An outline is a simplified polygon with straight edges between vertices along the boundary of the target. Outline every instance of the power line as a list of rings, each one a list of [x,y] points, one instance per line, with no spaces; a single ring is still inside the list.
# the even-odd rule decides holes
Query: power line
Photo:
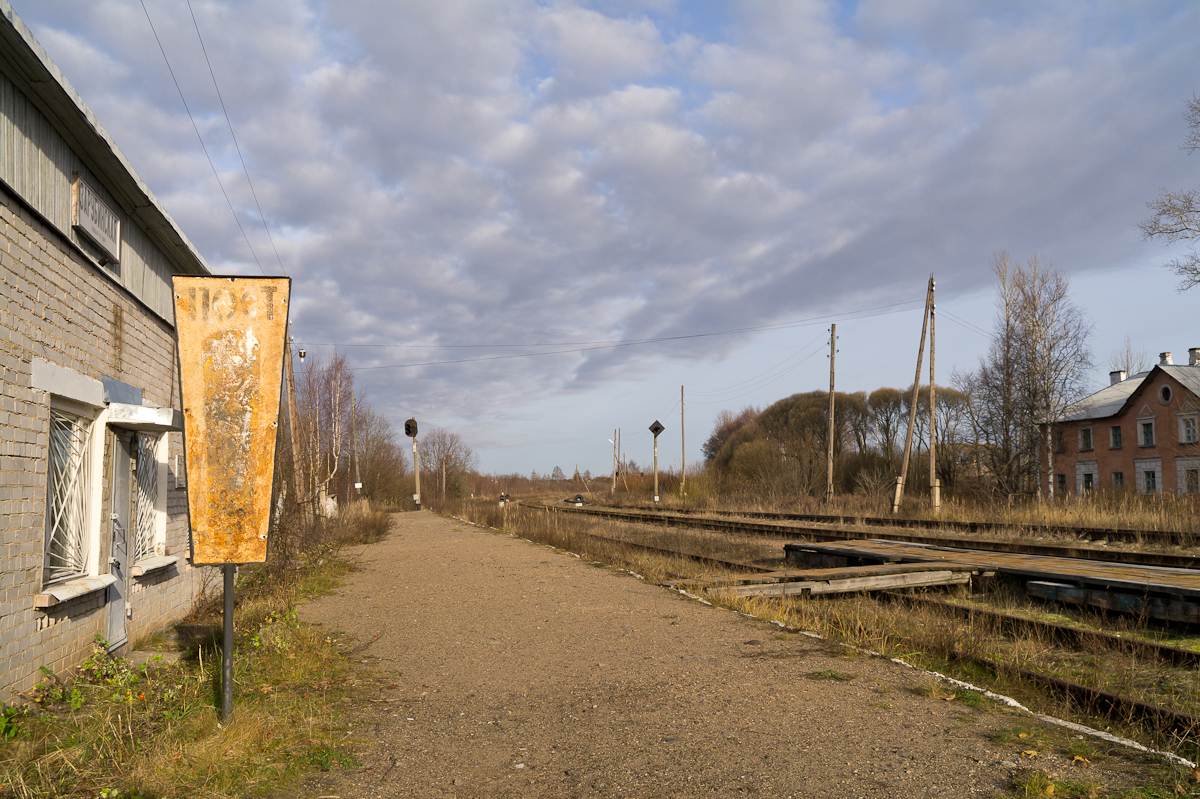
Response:
[[[145,4],[144,0],[140,0],[142,7],[170,74],[179,94],[210,167],[250,252],[260,270],[266,275],[261,263],[253,248],[228,195],[213,161],[209,153],[174,72]]]

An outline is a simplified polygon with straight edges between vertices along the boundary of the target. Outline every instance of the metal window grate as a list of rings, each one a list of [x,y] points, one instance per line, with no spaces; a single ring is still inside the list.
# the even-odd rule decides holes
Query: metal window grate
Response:
[[[159,436],[142,433],[138,435],[136,469],[136,517],[133,558],[134,563],[155,556],[156,508],[158,492],[158,467],[156,453]]]
[[[87,556],[85,546],[88,511],[88,490],[91,474],[88,446],[92,422],[81,417],[51,409],[50,422],[48,488],[44,580],[47,584],[79,576],[85,573]]]

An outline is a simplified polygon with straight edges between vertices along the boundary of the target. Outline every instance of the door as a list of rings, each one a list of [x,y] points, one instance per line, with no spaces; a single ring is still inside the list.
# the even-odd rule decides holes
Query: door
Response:
[[[127,605],[130,527],[133,520],[133,472],[136,454],[135,433],[120,429],[112,429],[112,456],[109,501],[111,539],[109,548],[108,573],[117,578],[116,582],[107,588],[107,629],[106,636],[110,652],[127,643]]]

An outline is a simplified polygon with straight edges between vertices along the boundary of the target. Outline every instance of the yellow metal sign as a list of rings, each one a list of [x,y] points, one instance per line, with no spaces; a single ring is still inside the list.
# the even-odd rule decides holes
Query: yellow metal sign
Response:
[[[290,288],[290,278],[173,277],[185,431],[185,449],[194,564],[214,564],[265,562]]]

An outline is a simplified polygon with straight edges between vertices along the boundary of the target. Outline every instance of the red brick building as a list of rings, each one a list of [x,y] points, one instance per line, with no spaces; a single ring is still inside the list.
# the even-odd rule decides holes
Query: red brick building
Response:
[[[1082,494],[1097,488],[1129,488],[1141,493],[1200,493],[1200,347],[1189,350],[1189,365],[1174,365],[1169,352],[1160,353],[1160,363],[1148,371],[1127,377],[1123,371],[1110,373],[1110,386],[1066,408],[1056,427],[1053,477],[1055,494]]]

